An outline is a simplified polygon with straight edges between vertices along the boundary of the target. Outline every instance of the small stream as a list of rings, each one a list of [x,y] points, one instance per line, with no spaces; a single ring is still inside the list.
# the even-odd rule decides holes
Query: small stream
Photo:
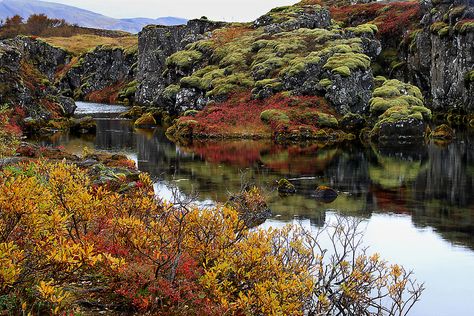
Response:
[[[414,271],[418,280],[425,282],[426,289],[420,302],[416,304],[410,315],[471,315],[474,310],[474,296],[472,290],[474,261],[474,133],[459,132],[457,140],[448,145],[430,144],[424,147],[410,148],[365,148],[359,144],[290,146],[276,145],[269,141],[194,142],[191,146],[177,146],[168,140],[161,129],[149,130],[134,129],[130,121],[117,118],[126,107],[78,102],[77,115],[93,115],[97,121],[97,135],[76,135],[61,133],[35,141],[44,146],[63,146],[68,152],[80,154],[85,147],[112,152],[124,153],[136,162],[139,169],[149,173],[157,180],[156,186],[157,194],[164,198],[171,198],[171,186],[176,186],[184,195],[199,191],[199,200],[204,204],[211,204],[215,201],[225,201],[229,192],[238,191],[243,179],[269,189],[281,178],[289,178],[297,189],[297,195],[281,198],[275,193],[270,193],[270,206],[274,214],[263,226],[279,227],[291,222],[300,222],[305,226],[320,227],[335,217],[337,212],[362,219],[365,232],[365,243],[370,247],[369,252],[377,252],[388,261],[401,264]],[[329,185],[341,193],[333,203],[323,204],[314,199],[314,189],[319,185]]]

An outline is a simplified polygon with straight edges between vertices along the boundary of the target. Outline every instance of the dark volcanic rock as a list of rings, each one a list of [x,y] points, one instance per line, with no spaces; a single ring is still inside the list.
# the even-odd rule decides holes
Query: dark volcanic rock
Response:
[[[5,104],[10,107],[16,107],[20,108],[25,112],[25,116],[35,121],[46,121],[52,118],[63,116],[71,116],[76,108],[74,101],[70,98],[62,96],[59,91],[52,83],[56,73],[70,58],[65,52],[60,49],[52,47],[43,42],[26,37],[19,36],[13,39],[0,41],[0,104]]]
[[[397,121],[389,121],[381,123],[379,128],[374,136],[376,137],[380,145],[406,145],[410,144],[423,143],[425,138],[427,125],[424,121],[416,118],[410,117],[405,118]]]
[[[60,88],[64,91],[71,91],[76,99],[86,99],[91,93],[109,88],[110,91],[107,92],[101,97],[109,99],[128,83],[132,82],[135,77],[135,69],[137,61],[137,53],[133,50],[128,50],[121,48],[114,48],[98,46],[94,50],[83,55],[62,77],[60,83]]]
[[[291,7],[282,7],[273,9],[269,13],[262,16],[255,21],[254,22],[254,27],[260,27],[264,26],[265,31],[272,34],[286,31],[290,31],[302,28],[314,29],[315,28],[326,28],[330,26],[331,22],[331,17],[329,11],[325,8],[317,6],[304,6],[299,8]]]
[[[474,2],[470,0],[448,0],[433,2],[428,0],[423,2],[425,13],[421,21],[423,29],[418,32],[410,44],[410,48],[403,56],[407,66],[407,72],[396,74],[410,81],[424,90],[426,95],[431,102],[434,109],[447,110],[454,108],[460,108],[470,111],[474,110],[474,82],[466,79],[468,73],[474,69],[474,29],[472,19],[474,19]]]
[[[135,97],[138,103],[150,106],[161,106],[163,102],[162,92],[169,83],[163,75],[166,58],[178,51],[184,49],[186,45],[205,38],[208,32],[225,25],[225,23],[210,21],[203,19],[189,21],[186,25],[164,27],[166,26],[147,26],[139,34],[139,38],[137,79],[140,83]]]
[[[19,36],[12,39],[4,40],[4,43],[8,45],[16,48],[24,60],[26,60],[35,67],[50,80],[53,80],[58,69],[69,63],[72,57],[63,49],[51,46],[45,42],[25,36]]]

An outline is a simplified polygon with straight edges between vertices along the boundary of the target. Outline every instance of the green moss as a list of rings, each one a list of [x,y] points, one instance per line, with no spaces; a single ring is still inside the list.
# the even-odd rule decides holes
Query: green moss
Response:
[[[370,65],[370,59],[367,55],[359,53],[354,53],[337,53],[329,58],[324,66],[324,68],[336,73],[347,76],[350,75],[350,71],[361,69],[365,70],[369,69]]]
[[[289,118],[284,112],[274,109],[264,110],[260,115],[260,118],[263,122],[268,124],[271,123],[289,123],[290,119]]]
[[[188,110],[184,112],[183,116],[192,116],[192,117],[196,116],[199,112],[200,111],[194,110]]]
[[[163,97],[168,100],[173,100],[176,96],[180,89],[180,87],[181,86],[172,84],[166,87],[163,92]]]
[[[225,69],[220,69],[216,66],[208,66],[195,72],[190,76],[184,77],[180,80],[180,84],[182,87],[195,88],[202,90],[207,90],[211,88],[215,79],[224,77]]]
[[[375,86],[377,87],[381,87],[387,79],[383,76],[376,76],[374,79]]]
[[[232,92],[236,92],[242,90],[250,88],[254,86],[254,82],[248,73],[236,73],[228,76],[220,77],[222,78],[217,78],[212,81],[212,86],[214,87],[211,91],[207,92],[207,96],[223,96],[227,95]]]
[[[464,34],[470,32],[474,32],[474,21],[472,20],[462,20],[455,24],[454,30],[459,33]]]
[[[346,30],[354,33],[355,35],[360,36],[366,34],[375,35],[378,31],[378,27],[374,24],[369,23],[365,24],[362,24],[355,27],[352,27],[346,28]]]
[[[326,88],[332,85],[333,83],[330,79],[326,78],[325,78],[321,80],[320,79],[319,84],[324,88]]]
[[[405,120],[413,118],[419,120],[430,120],[432,116],[431,110],[427,109],[426,107],[412,106],[400,105],[402,106],[394,106],[386,110],[383,114],[379,116],[379,120],[374,127],[375,130],[379,129],[382,124],[387,123],[396,123],[402,120]]]
[[[188,70],[189,69],[204,56],[203,55],[202,53],[196,50],[184,50],[176,53],[167,58],[166,62],[166,66],[169,67],[175,67]]]
[[[370,110],[372,114],[376,114],[381,113],[395,106],[418,106],[423,107],[423,97],[419,88],[410,84],[404,83],[398,80],[386,80],[382,85],[373,91],[373,97],[370,101]]]
[[[450,28],[449,25],[444,22],[441,21],[433,23],[430,27],[430,31],[441,36],[443,36],[442,34],[446,35],[447,31],[448,33]]]
[[[134,80],[129,83],[119,92],[118,97],[120,100],[129,99],[134,96],[138,88],[139,83],[137,82],[139,81]]]
[[[447,26],[443,28],[438,31],[438,35],[442,37],[449,35],[449,33],[451,29],[449,26]]]
[[[465,74],[465,82],[469,84],[469,83],[473,83],[474,81],[474,69],[470,71]]]
[[[338,74],[342,76],[347,77],[351,75],[351,71],[349,67],[347,66],[342,66],[332,69],[332,71],[334,74]]]
[[[338,120],[332,115],[320,112],[318,113],[317,124],[321,127],[325,127],[336,128],[338,125]]]
[[[187,45],[186,48],[186,50],[195,50],[200,52],[204,54],[211,54],[214,50],[214,42],[211,40],[201,40]]]
[[[255,87],[258,88],[270,88],[276,90],[278,90],[282,88],[282,84],[280,80],[278,79],[266,79],[262,80],[255,82]]]

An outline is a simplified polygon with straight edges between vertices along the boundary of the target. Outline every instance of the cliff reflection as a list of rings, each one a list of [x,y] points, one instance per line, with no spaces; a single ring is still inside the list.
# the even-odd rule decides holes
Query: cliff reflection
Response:
[[[134,130],[127,120],[98,120],[96,137],[61,134],[38,141],[44,145],[62,146],[75,152],[86,145],[101,150],[124,151],[136,158],[140,170],[148,172],[158,179],[169,183],[173,182],[185,193],[198,191],[201,199],[222,201],[226,200],[228,193],[239,190],[243,179],[263,187],[269,192],[270,205],[278,221],[291,221],[296,217],[310,219],[313,225],[323,225],[326,209],[335,209],[368,218],[375,212],[390,212],[410,214],[414,223],[420,227],[430,226],[435,228],[441,236],[452,242],[474,248],[474,153],[473,134],[446,146],[431,145],[415,148],[377,148],[365,147],[360,144],[347,144],[334,147],[317,144],[302,146],[273,144],[267,141],[194,142],[185,146],[178,146],[169,141],[161,130]],[[332,204],[321,204],[313,198],[314,191],[317,185],[328,185],[340,191],[339,197]],[[297,189],[297,194],[286,198],[279,197],[275,190],[275,182],[283,177],[290,179]]]

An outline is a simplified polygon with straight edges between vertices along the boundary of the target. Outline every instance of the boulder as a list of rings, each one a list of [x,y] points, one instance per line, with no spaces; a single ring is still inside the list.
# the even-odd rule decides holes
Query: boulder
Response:
[[[294,185],[289,181],[286,179],[280,179],[277,183],[277,189],[281,196],[282,195],[290,195],[296,193],[296,189]]]
[[[145,113],[139,118],[134,122],[135,127],[142,128],[149,128],[153,127],[157,125],[157,123],[152,113]]]
[[[338,195],[337,191],[329,187],[325,186],[318,186],[316,189],[315,193],[315,197],[318,201],[326,203],[330,203],[334,201],[338,196]]]

